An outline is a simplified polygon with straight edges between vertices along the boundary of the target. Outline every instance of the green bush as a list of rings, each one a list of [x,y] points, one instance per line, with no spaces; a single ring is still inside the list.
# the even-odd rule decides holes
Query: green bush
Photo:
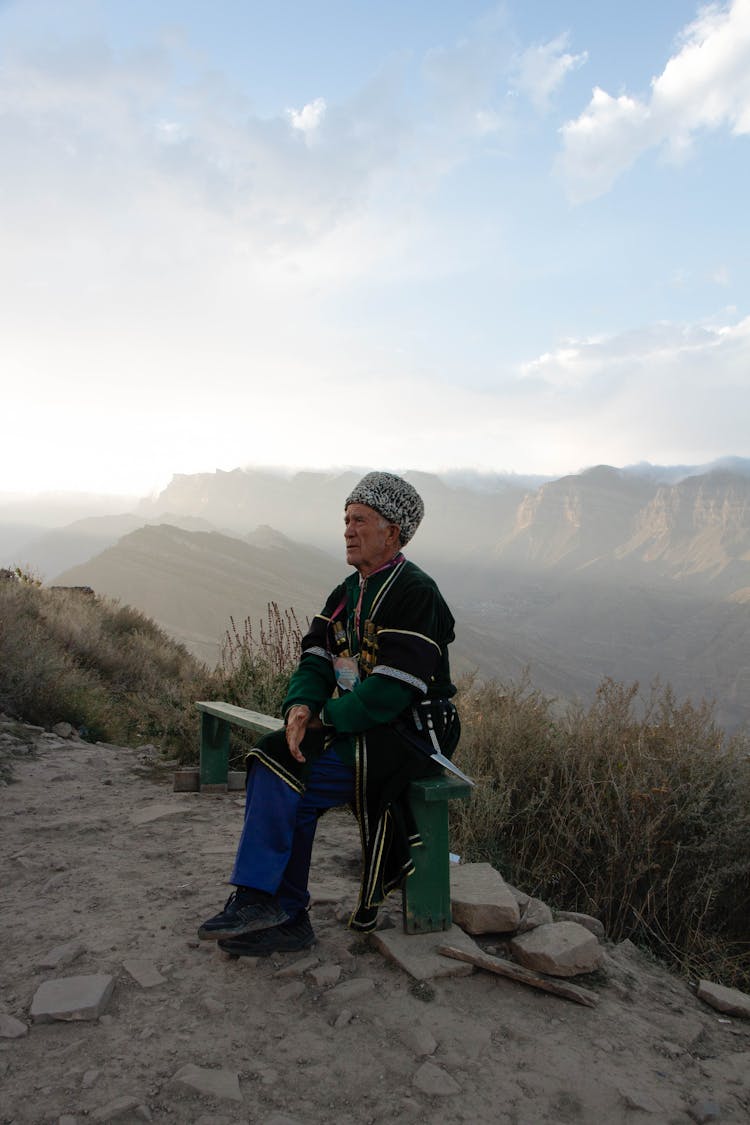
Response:
[[[466,859],[490,861],[512,883],[562,909],[580,910],[599,917],[611,939],[634,938],[688,971],[717,971],[726,983],[750,984],[750,740],[745,733],[728,740],[714,721],[710,704],[677,703],[672,690],[655,683],[646,701],[640,699],[637,685],[628,687],[604,679],[590,708],[574,704],[562,712],[527,683],[464,685],[460,700],[464,733],[456,761],[479,782],[470,802],[453,813],[453,845]]]

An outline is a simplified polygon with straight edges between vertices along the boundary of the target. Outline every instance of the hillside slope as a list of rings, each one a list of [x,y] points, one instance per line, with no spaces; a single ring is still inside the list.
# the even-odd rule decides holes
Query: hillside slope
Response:
[[[342,565],[323,553],[291,541],[279,534],[262,531],[248,542],[215,532],[188,532],[166,524],[139,528],[88,562],[63,572],[54,582],[59,585],[89,585],[95,591],[139,608],[212,667],[217,661],[221,639],[232,617],[239,623],[248,616],[255,620],[265,617],[268,602],[277,602],[282,609],[293,608],[302,623],[320,609],[324,597],[342,576]]]

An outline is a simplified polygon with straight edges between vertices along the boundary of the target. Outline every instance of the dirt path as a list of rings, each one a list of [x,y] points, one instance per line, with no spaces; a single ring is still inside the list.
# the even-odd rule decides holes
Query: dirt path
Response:
[[[213,797],[173,793],[166,777],[154,779],[147,752],[63,741],[30,732],[34,755],[14,759],[14,782],[1,790],[0,1011],[30,1026],[24,1036],[0,1039],[0,1123],[33,1123],[103,1121],[283,1125],[400,1122],[622,1125],[700,1121],[747,1122],[750,1117],[750,1024],[722,1017],[698,1001],[687,987],[625,945],[614,948],[609,978],[593,984],[602,998],[592,1010],[481,973],[419,987],[339,921],[353,901],[359,872],[355,822],[342,811],[322,821],[314,862],[312,919],[319,941],[312,951],[256,961],[225,959],[213,945],[195,940],[196,925],[222,904],[241,815],[241,794]],[[116,983],[104,1015],[87,1022],[32,1023],[28,1014],[35,991],[46,980],[82,974],[111,974]],[[206,1078],[189,1067],[231,1072],[215,1094],[198,1092],[174,1076]],[[72,942],[84,946],[74,961],[55,970],[38,967],[53,948]],[[164,979],[144,988],[124,966],[132,958]],[[394,900],[387,911],[397,925],[400,905]]]

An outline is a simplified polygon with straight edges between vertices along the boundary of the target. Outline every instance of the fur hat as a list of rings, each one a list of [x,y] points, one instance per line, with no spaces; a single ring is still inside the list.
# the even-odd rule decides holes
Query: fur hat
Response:
[[[400,532],[400,541],[403,547],[413,537],[424,515],[424,505],[422,499],[412,485],[400,477],[390,473],[373,471],[365,475],[345,500],[345,510],[351,503],[359,503],[371,507],[391,523],[398,525]]]

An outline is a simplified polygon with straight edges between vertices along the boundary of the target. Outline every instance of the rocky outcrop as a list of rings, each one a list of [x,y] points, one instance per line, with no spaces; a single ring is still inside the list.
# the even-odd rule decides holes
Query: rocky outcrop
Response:
[[[604,939],[604,928],[599,920],[585,914],[575,913],[561,914],[555,922],[552,909],[541,900],[507,884],[499,873],[487,862],[451,866],[451,908],[454,922],[471,935],[494,934],[504,937],[512,934],[508,949],[520,965],[557,977],[567,977],[591,972],[601,967],[604,955],[599,941]]]

